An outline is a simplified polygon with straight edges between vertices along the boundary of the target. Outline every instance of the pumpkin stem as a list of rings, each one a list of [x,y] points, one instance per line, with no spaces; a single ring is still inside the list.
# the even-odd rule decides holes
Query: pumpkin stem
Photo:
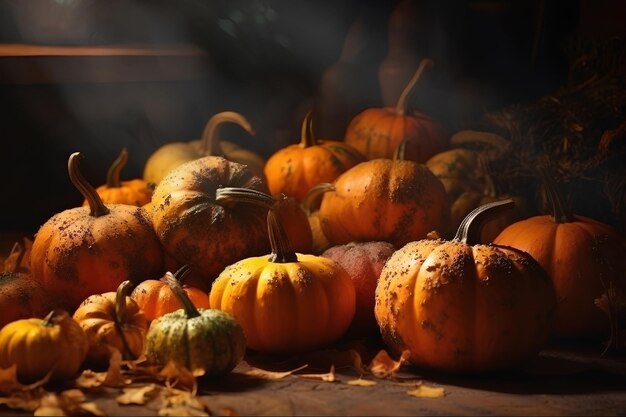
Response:
[[[226,206],[231,206],[238,203],[246,203],[255,204],[265,208],[271,208],[276,201],[272,196],[263,192],[256,190],[243,187],[225,187],[216,189],[216,197],[215,201],[220,204]]]
[[[285,230],[280,220],[280,208],[284,200],[278,200],[275,204],[268,212],[267,219],[270,243],[272,252],[269,258],[269,262],[280,263],[298,262],[296,253],[293,251]]]
[[[406,138],[404,138],[396,148],[392,157],[393,160],[396,161],[405,160],[406,147],[408,142],[410,142],[410,139]]]
[[[109,169],[107,173],[107,178],[106,183],[109,188],[117,188],[121,186],[120,175],[122,170],[126,164],[128,160],[128,153],[126,148],[124,146],[118,156],[112,164]]]
[[[303,148],[308,148],[317,145],[317,141],[314,134],[313,128],[312,111],[308,111],[305,116],[302,123],[301,128],[301,137],[300,141],[299,146]]]
[[[405,115],[407,108],[407,101],[408,97],[423,74],[426,69],[434,64],[433,60],[429,58],[425,58],[420,61],[419,66],[409,82],[405,87],[402,92],[398,100],[395,111],[399,115]]]
[[[319,200],[324,193],[330,191],[335,191],[335,186],[331,183],[319,183],[312,187],[311,187],[305,196],[301,204],[307,215],[309,215],[316,210],[319,206]]]
[[[68,162],[68,168],[70,180],[88,202],[90,209],[90,216],[99,217],[109,213],[109,209],[106,207],[101,198],[93,186],[89,184],[82,174],[79,169],[79,161],[85,157],[79,152],[75,152],[70,155]]]
[[[481,241],[480,237],[481,229],[485,223],[506,210],[513,208],[515,204],[512,198],[502,200],[488,203],[480,206],[471,211],[462,221],[453,240],[459,241],[466,244],[473,245],[478,243]]]
[[[555,223],[567,223],[574,220],[573,214],[568,210],[563,202],[563,199],[559,189],[557,187],[553,176],[546,164],[542,164],[539,166],[540,174],[548,202],[552,205],[551,220]]]
[[[190,265],[186,264],[182,266],[174,273],[174,276],[178,281],[182,285],[184,285],[184,280],[187,275],[191,270],[191,269]]]
[[[13,246],[7,259],[11,259],[11,257],[16,253],[16,257],[13,265],[11,265],[7,268],[8,272],[15,273],[19,271],[22,261],[26,253],[24,246],[19,242],[15,242]]]
[[[54,309],[48,313],[43,319],[41,323],[42,327],[51,327],[58,324],[70,315],[64,310],[60,309]]]
[[[136,355],[131,349],[124,333],[122,325],[124,317],[126,314],[126,299],[133,286],[129,280],[126,280],[119,285],[116,291],[115,302],[114,324],[122,342],[124,350],[124,355],[130,359],[137,358],[139,354]]]
[[[183,306],[186,315],[189,319],[200,316],[200,313],[184,290],[181,284],[178,280],[175,275],[168,271],[167,271],[163,279],[173,292],[179,300]]]
[[[231,122],[238,125],[251,135],[255,135],[255,132],[250,123],[242,114],[231,111],[225,111],[216,114],[211,117],[204,128],[201,138],[201,150],[204,155],[221,156],[224,154],[217,133],[218,129],[222,123]]]

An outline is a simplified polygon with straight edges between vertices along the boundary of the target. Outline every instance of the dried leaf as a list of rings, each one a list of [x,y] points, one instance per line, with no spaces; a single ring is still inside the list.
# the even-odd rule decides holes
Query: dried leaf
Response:
[[[26,411],[30,412],[34,412],[38,408],[40,404],[40,394],[28,392],[17,392],[8,397],[0,397],[0,405],[4,405],[12,409],[17,409]]]
[[[159,393],[160,387],[155,384],[149,384],[144,386],[136,387],[128,387],[123,389],[123,394],[117,397],[117,401],[119,404],[126,405],[131,404],[144,405],[156,397]]]
[[[299,371],[307,367],[309,365],[304,365],[292,370],[283,372],[269,371],[254,367],[250,367],[250,369],[245,372],[245,376],[246,375],[262,379],[271,380],[276,380],[284,378],[291,375],[295,372]]]
[[[161,370],[158,375],[166,380],[164,381],[168,387],[174,387],[179,386],[187,388],[195,394],[197,391],[197,378],[205,374],[205,369],[198,369],[191,371],[185,367],[170,361]]]
[[[447,394],[443,388],[437,387],[428,386],[420,383],[414,389],[407,391],[408,395],[421,398],[438,398],[446,396]]]
[[[348,385],[357,386],[373,386],[377,384],[377,382],[372,380],[368,380],[360,378],[348,381],[347,382]]]
[[[334,365],[332,365],[329,372],[328,373],[318,374],[301,374],[297,375],[298,377],[310,379],[318,379],[325,382],[334,382],[336,381],[335,374],[335,369]]]
[[[326,369],[333,365],[337,368],[352,367],[361,375],[363,375],[367,373],[363,365],[361,355],[354,349],[343,350],[327,349],[325,350],[315,351],[300,357],[300,361],[307,363],[311,368]]]
[[[195,394],[190,392],[176,389],[169,389],[162,391],[160,398],[162,402],[159,406],[159,415],[168,416],[206,416],[210,415],[208,409],[205,404],[196,397]]]
[[[39,406],[34,412],[34,416],[82,416],[87,415],[104,416],[105,414],[94,402],[85,402],[86,398],[83,392],[77,389],[73,389],[59,393],[61,394],[48,393],[42,397]]]
[[[410,351],[407,350],[403,351],[398,361],[394,361],[385,350],[380,350],[376,356],[372,360],[369,366],[370,373],[379,378],[387,378],[395,375],[399,371],[401,367],[407,360],[410,355]]]
[[[108,370],[104,372],[98,372],[88,369],[84,370],[75,381],[76,388],[87,389],[95,389],[103,387],[118,387],[127,385],[132,383],[132,379],[123,375],[122,368],[122,354],[116,349],[114,349],[111,355]]]

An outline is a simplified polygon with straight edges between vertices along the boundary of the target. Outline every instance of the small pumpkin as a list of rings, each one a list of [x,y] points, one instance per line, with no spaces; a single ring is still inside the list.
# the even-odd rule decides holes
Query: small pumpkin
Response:
[[[197,308],[210,308],[209,295],[205,291],[185,284],[184,281],[185,276],[189,271],[189,265],[184,265],[173,274],[167,270],[164,276],[159,279],[151,279],[145,280],[135,286],[131,294],[131,298],[136,302],[143,312],[149,322],[163,315],[177,310],[183,307],[179,298],[172,290],[168,284],[165,276],[171,275],[178,280],[188,297]]]
[[[144,206],[150,202],[154,185],[147,182],[141,178],[137,178],[125,181],[120,181],[120,175],[128,160],[128,152],[126,148],[123,148],[120,153],[107,172],[106,183],[96,188],[96,191],[105,204],[112,203],[126,204],[138,206]],[[89,206],[89,202],[86,198],[83,203],[85,207]]]
[[[43,318],[34,318],[22,319],[9,323],[0,330],[0,368],[6,369],[16,364],[17,378],[21,383],[28,384],[43,380],[48,377],[50,381],[63,381],[76,377],[86,357],[88,347],[87,336],[78,323],[65,310],[55,309]]]
[[[252,189],[268,193],[264,180],[257,176],[246,166],[218,156],[208,156],[184,163],[171,171],[155,188],[151,210],[152,224],[165,251],[180,266],[187,264],[191,269],[186,283],[208,292],[211,283],[224,267],[245,257],[266,253],[268,249],[267,228],[263,226],[267,208],[254,204],[230,204],[226,201],[216,201],[216,192],[218,188],[235,187]]]
[[[493,242],[499,245],[508,245],[529,253],[546,269],[554,284],[558,300],[556,318],[553,337],[564,339],[595,338],[609,333],[611,324],[604,312],[595,305],[594,300],[599,298],[612,287],[618,293],[626,291],[626,246],[623,238],[617,230],[609,225],[588,217],[574,214],[565,205],[552,175],[547,167],[542,167],[542,180],[551,209],[551,213],[529,217],[512,224],[502,230]]]
[[[210,117],[203,131],[201,138],[189,141],[174,141],[161,146],[149,156],[144,167],[143,176],[144,180],[150,183],[158,184],[166,174],[183,163],[207,156],[222,156],[229,160],[246,165],[258,176],[262,176],[265,161],[262,157],[231,142],[220,140],[217,135],[219,128],[223,123],[230,122],[235,123],[251,135],[255,133],[249,121],[239,113],[231,111],[224,111]]]
[[[360,153],[342,141],[319,139],[314,136],[312,121],[312,112],[308,112],[302,122],[300,142],[280,149],[270,156],[265,164],[264,171],[268,187],[272,195],[285,194],[294,198],[299,202],[302,202],[310,188],[321,182],[331,182],[341,174],[353,166],[366,160]]]
[[[84,178],[79,169],[79,164],[82,154],[76,152],[70,155],[68,166],[70,180],[89,202],[89,207],[75,207],[56,214],[46,221],[39,229],[35,237],[31,252],[31,272],[34,279],[38,280],[54,299],[57,299],[66,310],[73,311],[89,296],[115,290],[119,284],[126,280],[138,282],[148,277],[162,275],[163,263],[163,250],[151,224],[147,218],[144,208],[125,204],[104,204],[96,191]]]
[[[242,328],[239,324],[230,314],[214,309],[197,309],[191,301],[179,283],[172,274],[167,274],[165,279],[174,294],[178,297],[183,307],[173,312],[165,314],[152,322],[148,331],[146,342],[146,358],[152,363],[163,366],[171,362],[177,365],[182,366],[193,372],[203,371],[203,375],[210,376],[218,376],[228,373],[243,359],[246,349],[246,337]]]
[[[441,181],[421,163],[403,159],[404,141],[398,148],[394,159],[380,158],[363,162],[345,172],[333,182],[335,190],[324,192],[319,211],[320,220],[324,234],[333,245],[345,244],[354,241],[386,241],[398,247],[411,241],[423,238],[432,230],[445,230],[450,217],[450,208],[447,196]]]
[[[410,242],[393,253],[383,268],[376,290],[375,316],[385,343],[395,352],[411,351],[409,361],[416,366],[439,371],[457,373],[481,373],[516,368],[533,358],[545,344],[551,332],[556,304],[556,297],[550,278],[542,267],[527,253],[508,246],[476,244],[480,236],[480,226],[492,216],[514,205],[512,198],[478,207],[464,219],[453,240],[426,239]]]
[[[132,287],[131,281],[123,281],[115,291],[92,295],[83,301],[73,314],[74,319],[86,333],[89,347],[86,360],[90,367],[97,369],[104,369],[108,367],[112,353],[115,349],[120,352],[124,360],[135,360],[142,354],[149,322],[137,303],[129,297]]]
[[[365,109],[352,118],[346,129],[344,142],[363,154],[367,159],[392,158],[401,141],[408,140],[405,159],[423,163],[436,154],[448,148],[448,135],[442,125],[422,112],[408,110],[408,97],[425,70],[434,63],[428,58],[421,61],[415,73],[400,96],[395,107],[373,107]]]
[[[324,347],[342,337],[348,328],[355,314],[355,288],[346,271],[339,265],[330,259],[308,254],[295,253],[278,217],[280,201],[268,213],[267,222],[272,250],[270,255],[246,258],[226,267],[213,283],[210,293],[211,306],[234,316],[244,329],[249,348],[259,352],[277,354],[297,353]]]

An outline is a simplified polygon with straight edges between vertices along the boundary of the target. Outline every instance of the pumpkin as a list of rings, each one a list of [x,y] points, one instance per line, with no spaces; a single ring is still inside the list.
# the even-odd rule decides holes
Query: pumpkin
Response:
[[[75,377],[80,370],[87,353],[88,347],[87,336],[80,326],[65,310],[53,310],[44,318],[32,318],[16,320],[3,327],[0,331],[0,368],[7,369],[16,364],[17,379],[24,384],[29,384],[49,378],[50,381],[63,381]]]
[[[42,286],[40,282],[33,280],[30,273],[27,268],[23,266],[23,260],[27,252],[25,246],[19,242],[16,242],[11,252],[4,265],[5,269],[0,275],[0,311],[2,311],[0,318],[0,328],[7,324],[16,320],[36,317],[41,318],[49,312],[51,307],[52,301]]]
[[[188,297],[197,308],[209,308],[210,306],[208,293],[198,288],[190,286],[184,284],[184,277],[189,271],[189,266],[184,265],[173,274],[167,270],[164,276],[159,279],[148,279],[138,284],[133,290],[130,297],[136,302],[149,322],[163,315],[177,310],[183,307],[179,299],[167,283],[165,276],[172,276],[179,281]]]
[[[409,111],[407,104],[408,97],[425,69],[433,63],[431,59],[423,59],[414,75],[405,88],[397,102],[396,107],[373,107],[367,108],[356,115],[352,118],[346,129],[344,141],[362,154],[368,159],[391,158],[402,141],[408,140],[405,159],[423,163],[435,154],[448,148],[448,135],[442,125],[422,112]]]
[[[267,208],[253,204],[229,204],[228,200],[216,202],[216,189],[226,187],[250,188],[267,193],[266,183],[246,166],[217,156],[207,156],[183,164],[173,170],[159,183],[155,189],[151,206],[151,215],[153,226],[167,254],[181,266],[186,264],[190,266],[190,272],[186,282],[190,285],[208,291],[213,280],[226,266],[245,257],[262,254],[268,252],[267,228],[263,226]]]
[[[147,183],[144,179],[138,178],[126,181],[121,181],[120,178],[121,171],[128,161],[128,153],[126,148],[123,148],[119,155],[110,167],[107,173],[106,183],[96,188],[96,191],[105,204],[112,203],[126,204],[138,206],[144,206],[150,202],[153,189],[153,184]],[[86,208],[89,204],[89,202],[86,198],[83,203]]]
[[[409,361],[416,366],[437,371],[456,373],[479,373],[506,370],[521,366],[534,357],[545,344],[551,331],[556,304],[555,293],[550,278],[540,265],[527,253],[511,247],[496,245],[474,244],[480,236],[480,226],[492,216],[514,204],[512,199],[482,205],[466,216],[453,240],[426,239],[410,242],[393,253],[383,268],[376,290],[375,316],[385,343],[394,353],[410,350]]]
[[[396,248],[388,242],[376,241],[369,242],[352,242],[342,245],[331,246],[320,255],[333,260],[344,268],[352,280],[355,287],[356,301],[356,309],[354,318],[348,332],[351,336],[380,336],[379,329],[374,315],[375,299],[375,290],[383,267],[388,258],[395,252]]]
[[[397,151],[396,159],[381,158],[363,162],[345,172],[333,182],[335,191],[328,191],[323,195],[319,211],[320,221],[324,233],[332,245],[344,244],[354,241],[386,241],[398,247],[411,241],[423,238],[432,230],[445,230],[450,216],[450,209],[445,190],[441,182],[422,164],[412,161],[402,159],[404,141]]]
[[[222,156],[232,161],[246,165],[258,176],[262,176],[265,161],[262,157],[231,142],[220,140],[217,136],[218,131],[222,124],[228,122],[235,123],[251,135],[255,133],[249,121],[239,113],[231,111],[224,111],[210,117],[203,131],[201,138],[187,142],[177,141],[165,144],[160,147],[149,156],[144,167],[143,178],[147,182],[158,184],[166,174],[176,167],[186,162],[206,156]]]
[[[312,124],[312,112],[308,112],[302,122],[300,142],[280,149],[269,157],[264,168],[265,177],[271,194],[275,195],[283,193],[294,198],[299,202],[302,202],[310,188],[321,182],[331,182],[341,174],[353,166],[365,160],[363,156],[353,148],[342,141],[318,139],[314,134]]]
[[[276,206],[268,212],[267,222],[272,250],[270,255],[246,258],[226,267],[213,283],[210,293],[211,307],[232,314],[244,330],[249,348],[258,352],[277,354],[297,353],[325,347],[341,338],[348,328],[355,314],[355,288],[346,271],[339,265],[330,259],[308,254],[302,254],[294,252],[278,216],[280,211]]]
[[[35,237],[31,252],[31,270],[33,278],[39,281],[52,297],[60,301],[65,309],[72,312],[90,295],[113,291],[124,281],[138,282],[148,277],[161,275],[163,267],[163,250],[150,222],[146,217],[144,208],[125,204],[104,204],[96,191],[84,178],[79,169],[79,162],[83,155],[77,152],[70,155],[68,163],[70,180],[89,202],[89,207],[77,207],[65,210],[54,215],[40,227]]]
[[[537,215],[516,222],[503,229],[493,242],[500,245],[508,245],[530,253],[544,268],[552,278],[558,299],[555,327],[553,337],[565,339],[584,338],[594,338],[608,333],[610,323],[603,311],[594,304],[595,299],[600,297],[612,287],[618,292],[626,290],[626,248],[623,238],[616,229],[609,225],[588,217],[574,214],[564,204],[550,173],[543,172],[543,181],[552,209],[550,214]]]
[[[312,242],[311,253],[318,255],[331,246],[331,244],[323,231],[320,220],[319,211],[319,201],[324,192],[335,190],[333,183],[321,183],[312,187],[307,194],[301,204],[302,207],[307,215],[307,217],[312,235]]]
[[[137,303],[129,297],[132,287],[131,281],[123,281],[115,291],[92,295],[83,301],[73,314],[74,319],[86,333],[89,347],[86,358],[86,362],[91,367],[97,369],[107,369],[112,353],[116,350],[120,352],[124,360],[135,360],[142,354],[149,322]]]
[[[207,376],[218,376],[228,373],[243,359],[246,349],[246,339],[243,329],[231,315],[219,310],[196,308],[173,275],[169,274],[165,278],[173,293],[177,296],[184,307],[159,317],[152,322],[148,331],[146,342],[146,356],[149,362],[162,366],[172,363],[186,368],[196,374],[200,371]]]

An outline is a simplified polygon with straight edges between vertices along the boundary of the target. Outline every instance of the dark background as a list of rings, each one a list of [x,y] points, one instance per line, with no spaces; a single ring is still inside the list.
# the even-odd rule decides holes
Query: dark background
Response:
[[[223,126],[221,136],[267,156],[286,144],[298,142],[301,117],[310,109],[318,111],[320,136],[340,139],[346,122],[362,108],[383,105],[375,74],[388,49],[388,21],[397,1],[364,2],[355,0],[326,2],[298,0],[124,1],[17,1],[0,0],[0,42],[79,46],[116,45],[194,45],[207,54],[179,60],[181,66],[193,63],[192,77],[160,78],[158,68],[145,70],[145,78],[124,79],[124,68],[137,64],[137,58],[127,57],[116,64],[121,73],[91,80],[90,69],[100,66],[98,59],[62,61],[71,74],[85,74],[74,81],[44,74],[38,79],[25,80],[15,70],[21,60],[36,66],[33,57],[0,57],[0,134],[2,138],[0,174],[4,184],[0,230],[32,233],[53,214],[81,203],[82,197],[68,181],[66,166],[70,153],[81,150],[87,158],[82,164],[85,175],[95,186],[104,183],[106,170],[124,145],[129,149],[130,161],[122,173],[123,180],[140,177],[146,158],[159,146],[169,141],[197,139],[209,116],[223,110],[235,110],[248,117],[258,134],[252,139],[235,126]],[[565,45],[574,38],[623,36],[624,2],[575,0],[421,1],[419,5],[415,26],[415,55],[433,57],[437,65],[416,105],[453,129],[461,128],[487,110],[510,104],[532,100],[557,88],[565,82],[569,63]],[[342,57],[343,74],[335,86],[322,84],[324,73]],[[364,24],[356,45],[346,49],[344,41],[357,19]],[[342,112],[330,113],[333,98]]]

